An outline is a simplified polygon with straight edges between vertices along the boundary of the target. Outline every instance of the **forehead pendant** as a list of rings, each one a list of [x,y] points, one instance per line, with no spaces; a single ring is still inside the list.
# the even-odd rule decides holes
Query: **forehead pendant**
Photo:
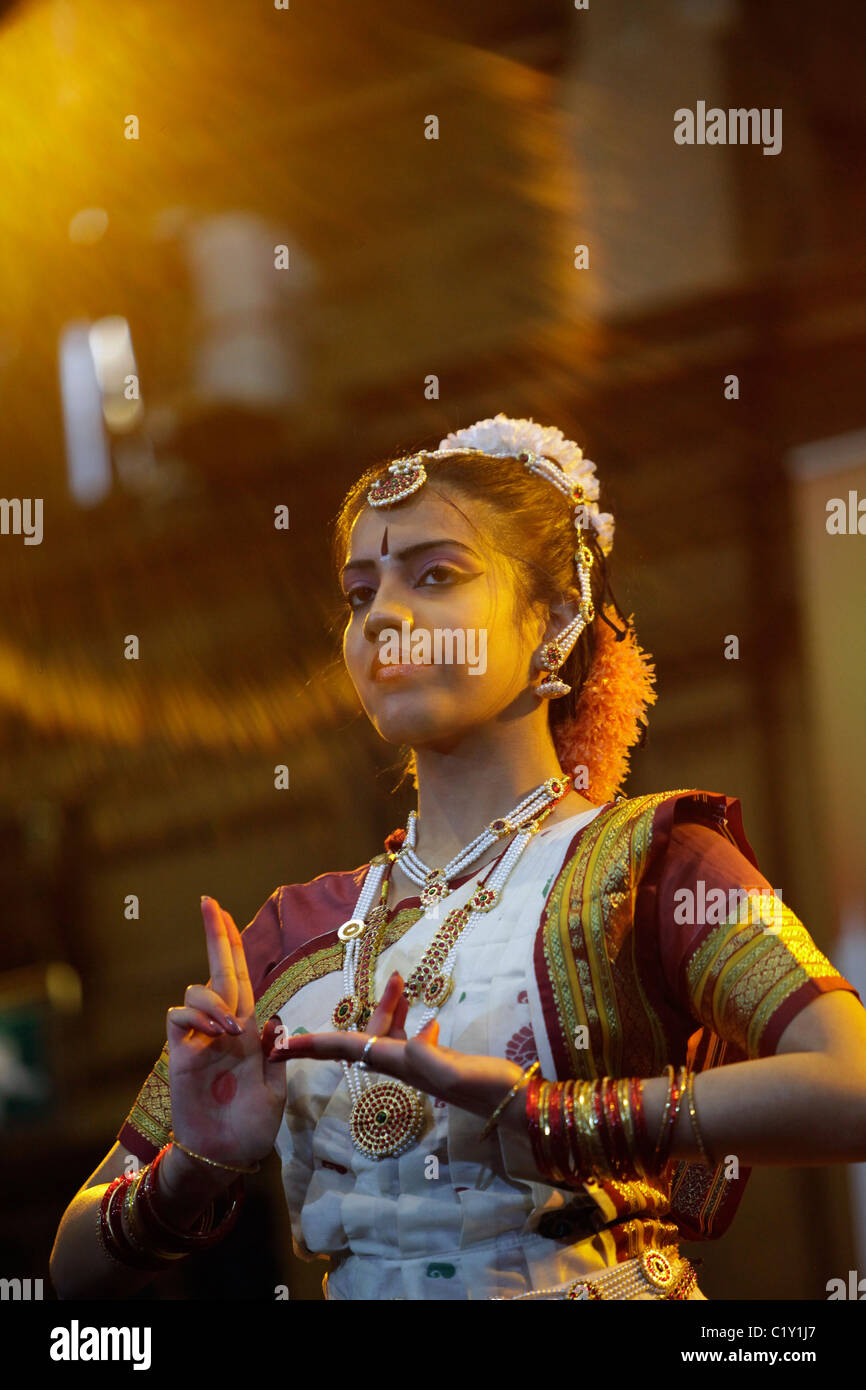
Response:
[[[419,458],[414,457],[399,460],[389,465],[389,476],[377,481],[367,492],[367,499],[370,505],[375,507],[388,505],[408,497],[421,488],[427,477],[426,471]]]

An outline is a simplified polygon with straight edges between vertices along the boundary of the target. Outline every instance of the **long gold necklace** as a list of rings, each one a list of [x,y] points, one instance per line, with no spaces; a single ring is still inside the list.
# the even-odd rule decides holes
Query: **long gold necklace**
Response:
[[[405,985],[410,1005],[422,997],[426,1006],[418,1031],[423,1028],[450,994],[457,944],[497,902],[525,847],[571,786],[568,775],[545,782],[546,802],[529,826],[523,826],[464,907],[450,911]],[[382,939],[388,919],[387,899],[391,867],[397,855],[380,855],[372,862],[353,916],[337,933],[346,946],[343,967],[344,993],[332,1014],[335,1028],[363,1030],[375,1006],[370,995]],[[356,1148],[371,1160],[400,1155],[415,1144],[423,1125],[426,1111],[426,1097],[414,1088],[394,1079],[363,1086],[365,1066],[342,1062],[353,1104],[349,1124],[351,1138]],[[377,893],[378,905],[370,910]]]

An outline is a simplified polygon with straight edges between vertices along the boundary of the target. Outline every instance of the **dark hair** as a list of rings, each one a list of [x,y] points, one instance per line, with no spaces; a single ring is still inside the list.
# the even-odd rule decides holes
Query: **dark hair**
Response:
[[[573,523],[573,503],[549,482],[535,474],[515,458],[467,452],[437,460],[424,459],[429,480],[423,486],[437,490],[440,485],[484,509],[485,527],[460,511],[488,548],[517,563],[517,610],[519,619],[527,619],[534,604],[549,606],[562,599],[579,596],[574,555],[579,537]],[[569,694],[549,702],[549,725],[552,731],[574,718],[581,689],[591,668],[595,650],[597,628],[607,596],[618,614],[619,608],[609,589],[608,565],[590,527],[581,532],[594,561],[589,576],[596,617],[584,630],[558,673],[572,687]],[[367,489],[387,474],[388,462],[369,467],[347,493],[334,524],[333,551],[337,572],[345,565],[352,525],[367,502]]]

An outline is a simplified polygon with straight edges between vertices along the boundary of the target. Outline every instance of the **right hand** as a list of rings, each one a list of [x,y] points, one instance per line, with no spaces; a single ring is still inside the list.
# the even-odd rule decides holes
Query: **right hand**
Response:
[[[230,914],[222,910],[215,898],[201,901],[211,978],[210,986],[190,985],[185,992],[184,1005],[168,1009],[167,1022],[172,1125],[176,1140],[195,1152],[223,1163],[245,1167],[262,1160],[272,1149],[282,1120],[286,1098],[286,1068],[267,1064],[268,1047],[259,1035],[254,1012],[255,1002],[240,934]],[[232,1019],[239,1025],[239,1033],[229,1027]]]

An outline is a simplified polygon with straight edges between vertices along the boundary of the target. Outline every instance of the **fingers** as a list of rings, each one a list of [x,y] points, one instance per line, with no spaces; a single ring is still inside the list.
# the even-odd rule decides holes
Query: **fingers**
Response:
[[[365,1060],[371,1070],[411,1082],[421,1068],[432,1075],[431,1066],[451,1055],[449,1050],[441,1050],[435,1047],[439,1026],[434,1018],[409,1042],[373,1033],[341,1032],[296,1035],[285,1040],[266,1060],[284,1062],[300,1056],[328,1060],[344,1060],[350,1063]],[[372,1037],[377,1038],[364,1058],[364,1049]]]
[[[175,1037],[183,1037],[191,1029],[197,1032],[206,1034],[210,1036],[227,1035],[229,1031],[225,1024],[221,1024],[208,1014],[199,1009],[188,1006],[177,1006],[169,1009],[166,1018],[167,1032],[170,1040],[172,1029],[176,1030]]]
[[[222,1030],[236,1035],[243,1031],[242,1026],[228,1010],[224,1000],[213,990],[206,986],[197,984],[187,987],[184,997],[184,1004],[201,1012],[216,1022]]]
[[[201,908],[205,926],[211,981],[214,991],[224,1000],[230,1012],[235,1013],[238,1006],[238,982],[233,953],[229,938],[227,926],[218,903],[209,897],[202,897]]]
[[[353,1032],[339,1032],[298,1035],[285,1039],[268,1060],[285,1062],[297,1056],[352,1062],[360,1060],[365,1045],[374,1034],[364,1034]],[[371,1070],[381,1069],[391,1075],[400,1076],[406,1043],[379,1035],[371,1050],[376,1059],[376,1067],[369,1052],[367,1058]]]
[[[402,1040],[406,1041],[405,1024],[409,1006],[404,994],[398,1001],[393,1015],[389,1035]]]
[[[254,1012],[255,1003],[254,994],[241,935],[229,911],[222,910],[224,919],[227,925],[228,934],[238,986],[238,995],[236,1011],[240,1018],[245,1018]]]
[[[263,1054],[266,1058],[276,1049],[281,1047],[284,1034],[282,1021],[279,1015],[273,1015],[265,1023],[261,1036],[261,1043]],[[282,1058],[285,1060],[285,1051]]]
[[[381,997],[366,1027],[366,1034],[371,1035],[392,1033],[392,1024],[396,1009],[400,1006],[400,999],[405,1001],[402,978],[396,970],[387,981]],[[405,1003],[402,1018],[399,1025],[401,1028],[405,1018],[409,1003]]]

